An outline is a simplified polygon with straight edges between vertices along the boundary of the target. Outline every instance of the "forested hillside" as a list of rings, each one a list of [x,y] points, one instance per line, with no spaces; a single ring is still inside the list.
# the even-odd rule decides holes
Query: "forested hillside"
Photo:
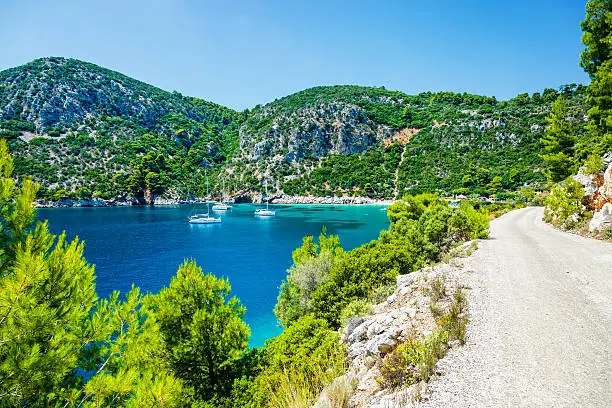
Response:
[[[156,196],[205,195],[205,175],[209,176],[214,193],[224,180],[230,194],[263,191],[264,180],[271,193],[284,193],[289,195],[399,197],[407,193],[434,191],[444,194],[503,195],[527,186],[539,189],[544,182],[541,139],[548,124],[552,101],[563,95],[569,107],[568,118],[577,135],[581,135],[586,122],[585,87],[570,85],[533,94],[522,94],[508,101],[498,101],[492,97],[446,92],[411,95],[379,88],[352,86],[315,87],[241,113],[203,100],[170,93],[115,72],[74,59],[46,58],[0,72],[0,135],[8,139],[18,174],[31,176],[42,185],[39,197],[56,201],[59,197],[112,199],[130,196],[149,203]]]
[[[233,152],[236,146],[236,125],[242,121],[242,114],[213,103],[164,91],[118,73],[78,60],[59,58],[47,58],[37,60],[22,66],[0,72],[0,135],[10,141],[11,150],[15,153],[17,174],[31,176],[42,184],[41,195],[53,199],[67,194],[80,199],[96,195],[107,199],[126,192],[141,198],[146,192],[157,194],[166,191],[175,181],[188,182],[193,180],[194,171],[223,163]],[[181,190],[189,190],[188,186],[183,186]]]

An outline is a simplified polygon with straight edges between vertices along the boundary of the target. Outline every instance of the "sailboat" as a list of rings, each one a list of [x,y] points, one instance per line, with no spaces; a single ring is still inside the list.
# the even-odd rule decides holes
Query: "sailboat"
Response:
[[[214,217],[210,216],[210,204],[211,203],[207,202],[207,212],[193,215],[189,217],[189,223],[194,224],[214,224],[221,223],[221,218]],[[208,176],[206,179],[207,195],[208,197],[209,191],[208,193],[209,187]]]
[[[221,203],[216,203],[212,206],[212,210],[216,212],[223,212],[232,209],[231,205],[226,204],[225,196],[225,188],[224,179],[222,182],[223,199]]]
[[[267,199],[266,202],[266,209],[256,209],[254,213],[256,216],[265,217],[270,217],[275,216],[275,211],[269,210],[269,199]],[[268,194],[267,191],[267,183],[264,182],[266,194],[266,198]]]

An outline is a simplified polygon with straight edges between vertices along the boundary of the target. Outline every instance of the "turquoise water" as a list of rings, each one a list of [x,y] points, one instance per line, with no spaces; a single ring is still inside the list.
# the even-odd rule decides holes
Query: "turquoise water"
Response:
[[[85,241],[85,257],[96,266],[97,292],[102,297],[108,296],[114,289],[126,293],[133,283],[144,291],[155,292],[167,285],[184,259],[192,258],[207,272],[229,278],[233,292],[247,308],[246,320],[252,331],[250,345],[261,346],[264,340],[281,333],[272,310],[276,302],[278,287],[291,264],[291,252],[301,244],[304,235],[318,235],[324,225],[329,233],[338,234],[345,249],[351,249],[377,237],[380,231],[389,225],[386,213],[377,206],[272,206],[277,212],[274,218],[258,218],[253,215],[255,206],[241,203],[222,217],[223,223],[214,225],[191,225],[187,221],[189,215],[202,210],[205,206],[94,208],[39,209],[39,219],[49,219],[51,232],[58,233],[65,229],[70,238],[77,236]]]

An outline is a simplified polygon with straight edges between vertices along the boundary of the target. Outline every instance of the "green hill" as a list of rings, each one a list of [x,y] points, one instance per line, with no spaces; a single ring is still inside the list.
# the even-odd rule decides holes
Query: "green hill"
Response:
[[[583,86],[572,85],[531,95],[523,94],[507,101],[498,101],[492,97],[445,92],[410,95],[381,88],[354,86],[335,86],[311,88],[241,113],[204,100],[168,92],[96,65],[72,59],[45,58],[0,72],[0,135],[8,140],[15,158],[17,174],[31,176],[42,185],[40,196],[49,200],[69,195],[74,198],[132,196],[147,202],[157,195],[178,197],[188,194],[203,194],[204,174],[209,174],[215,191],[221,178],[232,192],[261,191],[264,179],[272,192],[300,195],[365,195],[390,198],[409,192],[437,191],[441,193],[489,194],[515,190],[525,186],[539,187],[543,181],[540,139],[546,126],[551,102],[564,93],[572,110],[572,122],[580,135],[586,118]]]

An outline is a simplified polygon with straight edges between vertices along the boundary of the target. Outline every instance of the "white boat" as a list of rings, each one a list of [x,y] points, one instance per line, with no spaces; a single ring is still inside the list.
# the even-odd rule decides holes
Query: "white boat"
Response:
[[[213,217],[210,214],[210,203],[207,203],[207,213],[203,213],[195,214],[189,217],[189,223],[194,224],[216,224],[222,222],[221,218]],[[208,186],[209,188],[208,177],[206,180],[207,192],[208,196]]]
[[[256,209],[254,213],[255,216],[266,217],[272,217],[276,215],[275,211],[269,210],[269,200],[267,200],[266,203],[266,209]],[[266,197],[267,195],[267,183],[265,183],[266,193]]]
[[[189,223],[194,224],[213,224],[220,223],[222,222],[221,218],[212,217],[208,214],[204,214],[196,214],[190,217],[189,219]]]
[[[228,205],[224,203],[216,203],[212,206],[212,210],[217,212],[226,211],[232,209],[232,206]]]
[[[267,209],[256,209],[254,213],[256,216],[267,217],[275,216],[275,211],[270,210],[266,208]]]
[[[216,203],[212,206],[212,210],[216,212],[222,212],[233,209],[232,208],[232,206],[227,204],[225,198],[220,203]],[[223,188],[222,186],[223,197],[225,197],[225,187],[224,180],[223,183]]]

